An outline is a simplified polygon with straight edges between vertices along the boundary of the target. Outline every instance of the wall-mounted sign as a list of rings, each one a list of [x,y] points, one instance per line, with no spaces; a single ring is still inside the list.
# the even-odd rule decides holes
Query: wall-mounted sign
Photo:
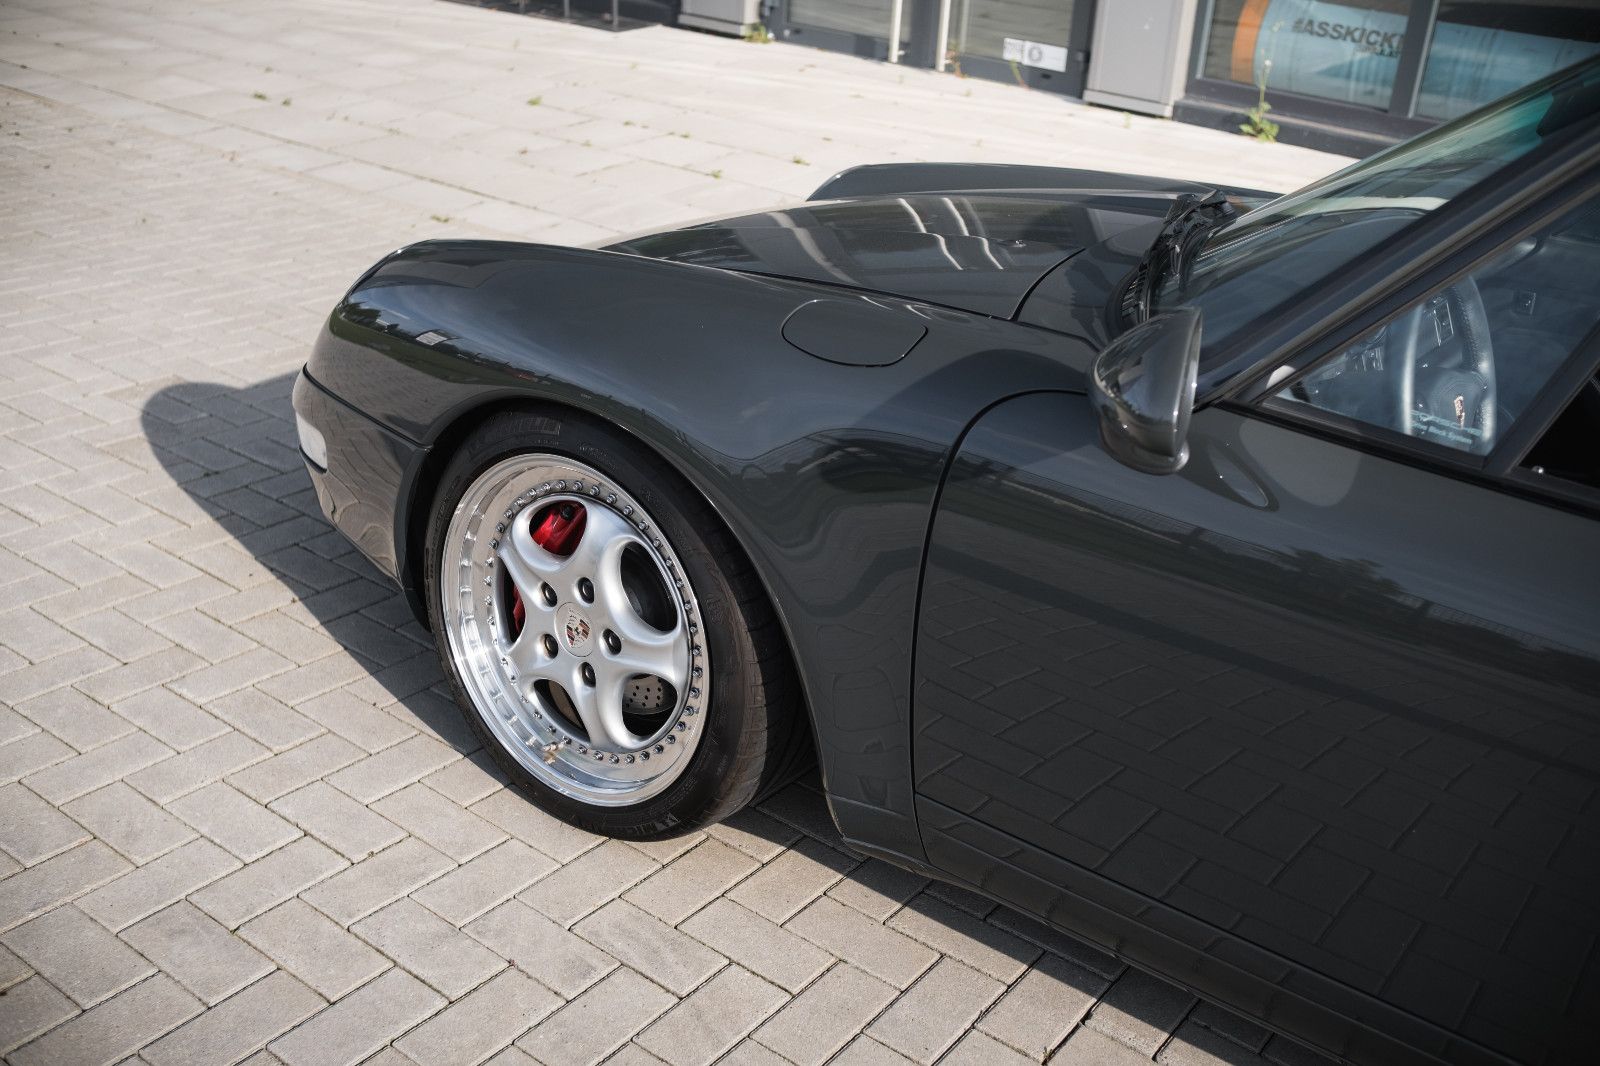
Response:
[[[1027,41],[1006,37],[1003,41],[1002,57],[1005,61],[1014,62],[1029,66],[1061,72],[1066,72],[1068,51],[1066,47]]]

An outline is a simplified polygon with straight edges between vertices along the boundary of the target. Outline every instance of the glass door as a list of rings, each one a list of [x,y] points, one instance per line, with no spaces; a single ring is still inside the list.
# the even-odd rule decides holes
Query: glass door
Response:
[[[772,13],[773,32],[783,40],[893,62],[906,62],[912,45],[911,31],[920,9],[926,8],[930,0],[777,0]],[[891,51],[889,42],[896,39],[899,45]]]
[[[1027,87],[1081,96],[1086,77],[1089,39],[1094,0],[773,0],[771,28],[782,39],[852,54],[990,79],[1017,82]]]
[[[1091,0],[944,0],[948,14],[944,68],[966,75],[1014,81],[1025,86],[1079,96],[1085,84],[1092,5]]]

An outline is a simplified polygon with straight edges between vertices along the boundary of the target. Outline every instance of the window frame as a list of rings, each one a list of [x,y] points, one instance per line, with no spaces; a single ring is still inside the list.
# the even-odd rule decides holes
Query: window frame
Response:
[[[1591,327],[1536,394],[1534,400],[1487,454],[1477,455],[1303,403],[1281,399],[1278,394],[1335,359],[1373,331],[1394,322],[1423,300],[1430,298],[1572,211],[1600,203],[1600,166],[1594,166],[1552,195],[1525,206],[1486,235],[1380,301],[1375,300],[1351,313],[1337,327],[1266,366],[1235,397],[1218,400],[1216,405],[1351,446],[1361,451],[1536,498],[1600,513],[1600,490],[1531,472],[1520,465],[1591,377],[1600,371],[1600,322]],[[1271,376],[1284,367],[1293,372],[1273,383]]]

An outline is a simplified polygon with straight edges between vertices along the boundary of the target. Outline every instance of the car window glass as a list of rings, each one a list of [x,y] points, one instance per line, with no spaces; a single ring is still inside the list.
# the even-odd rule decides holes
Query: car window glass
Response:
[[[1233,334],[1287,303],[1475,185],[1583,124],[1600,106],[1600,62],[1590,62],[1530,86],[1480,110],[1400,144],[1248,212],[1210,235],[1183,277],[1170,279],[1155,295],[1158,310],[1189,303],[1201,307],[1205,315],[1203,369]]]
[[[1600,318],[1600,200],[1590,201],[1543,230],[1490,258],[1467,276],[1430,294],[1277,393],[1278,400],[1304,405],[1471,454],[1484,455],[1506,433]]]
[[[1589,379],[1530,452],[1523,465],[1537,475],[1554,478],[1600,490],[1600,375]]]

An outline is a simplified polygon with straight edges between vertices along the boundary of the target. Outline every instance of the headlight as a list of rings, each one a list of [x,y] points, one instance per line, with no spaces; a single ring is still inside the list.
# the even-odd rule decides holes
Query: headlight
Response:
[[[326,470],[328,458],[326,440],[321,432],[297,412],[296,423],[300,448],[306,457],[321,470]]]

